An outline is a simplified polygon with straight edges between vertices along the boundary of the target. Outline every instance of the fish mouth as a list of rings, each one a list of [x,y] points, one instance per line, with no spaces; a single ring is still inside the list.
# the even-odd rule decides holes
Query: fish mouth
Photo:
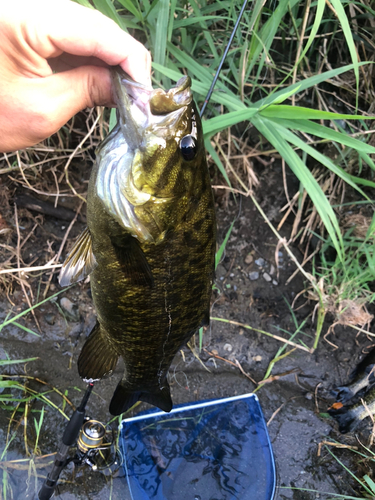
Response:
[[[189,76],[184,76],[168,91],[164,91],[161,89],[154,90],[150,98],[150,107],[151,113],[155,116],[166,115],[182,108],[185,108],[192,102],[191,80]]]
[[[120,67],[112,68],[112,77],[114,96],[118,111],[119,123],[130,150],[134,151],[138,149],[145,150],[147,146],[146,131],[151,131],[159,136],[172,135],[173,131],[178,128],[181,119],[185,113],[188,105],[192,102],[191,79],[187,76],[182,77],[170,90],[155,89],[133,81]]]
[[[111,69],[112,84],[115,102],[117,106],[118,117],[118,121],[129,148],[132,152],[138,149],[144,149],[144,135],[142,132],[147,125],[149,113],[149,100],[152,92],[152,88],[133,81],[119,66]]]

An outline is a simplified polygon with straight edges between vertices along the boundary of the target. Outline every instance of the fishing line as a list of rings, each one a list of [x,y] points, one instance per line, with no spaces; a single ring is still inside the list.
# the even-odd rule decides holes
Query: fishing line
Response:
[[[247,4],[248,0],[244,0],[241,10],[232,32],[217,70],[212,83],[205,100],[200,111],[200,117],[202,117],[205,110],[213,92],[215,86],[223,65],[226,58],[236,32]]]

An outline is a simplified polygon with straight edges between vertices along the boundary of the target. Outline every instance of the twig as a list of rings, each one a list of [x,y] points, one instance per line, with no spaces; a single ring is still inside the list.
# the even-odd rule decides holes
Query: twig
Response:
[[[261,333],[265,335],[273,338],[282,342],[309,353],[311,353],[311,350],[301,345],[295,343],[277,335],[258,329],[242,323],[231,320],[223,319],[225,318],[210,317],[211,320],[224,322],[238,326]]]
[[[55,268],[59,268],[62,267],[62,264],[48,264],[44,266],[27,267],[23,268],[6,269],[0,270],[0,274],[14,273],[18,272],[22,275],[21,276],[25,273],[29,272],[42,271],[51,269]]]
[[[58,252],[54,259],[54,260],[58,261],[60,258],[61,254],[71,230],[78,218],[78,216],[82,207],[86,200],[82,200],[77,210],[74,218],[69,225],[63,239]],[[48,292],[53,275],[52,272],[46,285],[46,287],[43,296],[45,298]]]
[[[16,253],[17,263],[18,268],[20,268],[20,263],[21,259],[20,254],[20,243],[21,239],[18,221],[18,217],[17,206],[15,203],[14,207],[15,213],[15,220],[17,235],[17,249]],[[21,283],[22,290],[28,305],[30,309],[32,306],[30,299],[26,291],[24,281],[21,275],[21,273],[19,273],[20,285]],[[38,321],[36,317],[34,309],[31,309],[32,313],[34,319],[39,332],[41,332],[41,329]],[[29,284],[28,284],[30,290],[31,296],[32,294],[32,290]]]
[[[243,369],[237,359],[236,362],[233,362],[224,358],[209,351],[205,348],[202,349],[208,354],[208,355],[212,357],[223,361],[227,363],[240,369],[240,370],[250,381],[256,385],[258,385],[258,383],[247,374]],[[215,318],[210,318],[213,319]]]

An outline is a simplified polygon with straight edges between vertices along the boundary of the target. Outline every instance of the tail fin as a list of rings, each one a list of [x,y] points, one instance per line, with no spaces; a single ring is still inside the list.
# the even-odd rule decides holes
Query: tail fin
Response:
[[[329,409],[328,412],[331,417],[335,418],[339,425],[339,431],[342,433],[352,432],[356,428],[360,421],[356,416],[351,410],[344,406],[343,408],[337,409]]]
[[[155,390],[151,392],[145,391],[134,391],[126,387],[126,383],[120,381],[111,400],[109,410],[112,415],[119,415],[123,413],[133,406],[138,401],[146,402],[155,406],[166,412],[170,412],[173,406],[171,398],[169,386],[166,381],[163,388],[155,388]]]
[[[331,391],[331,395],[335,397],[336,402],[346,403],[347,402],[352,398],[354,397],[356,393],[348,386],[339,386],[337,387]]]

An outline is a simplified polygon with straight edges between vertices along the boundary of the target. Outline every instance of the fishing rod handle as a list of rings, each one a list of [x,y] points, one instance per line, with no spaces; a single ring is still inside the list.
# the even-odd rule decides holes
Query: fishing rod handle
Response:
[[[60,448],[56,455],[54,463],[51,472],[49,473],[38,494],[39,500],[49,500],[53,494],[58,480],[62,470],[66,466],[69,449],[72,446],[76,443],[79,433],[84,421],[85,415],[85,410],[76,409],[74,412],[64,432]]]
[[[39,500],[49,500],[52,496],[54,492],[57,482],[62,471],[66,464],[67,457],[69,450],[70,446],[61,444],[60,448],[56,455],[54,463],[51,471],[48,475],[39,492],[38,496]]]

